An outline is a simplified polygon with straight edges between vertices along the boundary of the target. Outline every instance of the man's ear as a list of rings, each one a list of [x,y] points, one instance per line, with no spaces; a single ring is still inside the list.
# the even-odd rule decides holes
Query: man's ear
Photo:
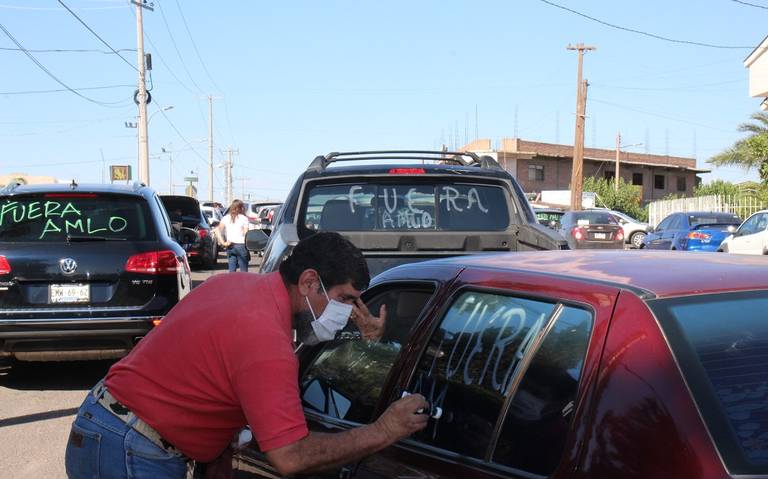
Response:
[[[313,269],[305,269],[300,275],[298,281],[297,287],[299,291],[302,296],[308,296],[313,290],[313,284],[319,282],[319,275],[317,271]]]

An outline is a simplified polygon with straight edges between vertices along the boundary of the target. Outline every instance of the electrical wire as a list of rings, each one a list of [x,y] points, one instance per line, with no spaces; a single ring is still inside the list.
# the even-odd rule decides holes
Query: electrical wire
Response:
[[[0,95],[16,95],[39,94],[43,94],[63,92],[71,91],[68,89],[51,89],[49,90],[38,90],[16,91],[12,91],[0,92]],[[110,89],[115,88],[134,87],[134,85],[123,84],[121,85],[113,85],[90,87],[84,87],[72,88],[78,91],[93,90]]]
[[[597,83],[590,83],[590,87],[606,88],[623,90],[644,91],[696,91],[710,87],[726,85],[728,84],[741,83],[748,81],[743,78],[741,79],[737,79],[725,81],[694,85],[671,87],[643,87],[621,86]]]
[[[755,4],[747,2],[740,0],[732,0],[733,2],[744,5],[756,8],[764,9],[768,10],[767,6]]]
[[[103,102],[89,97],[82,94],[62,81],[51,72],[30,53],[26,50],[22,44],[6,29],[4,25],[0,24],[0,28],[11,40],[15,44],[21,49],[30,60],[55,81],[71,92],[87,101],[104,107],[115,108],[117,104],[124,103],[124,101],[112,102]]]
[[[28,49],[27,51],[34,53],[98,53],[107,54],[111,55],[116,53],[112,51],[107,51],[95,49]],[[5,51],[23,51],[18,48],[4,47],[0,47],[0,50]],[[124,51],[131,51],[135,53],[136,49],[123,48],[125,49],[118,49],[117,52]]]
[[[663,36],[656,34],[621,26],[604,21],[548,0],[538,0],[541,2],[551,6],[571,13],[582,17],[597,23],[616,29],[645,36],[656,39],[673,43],[690,45],[718,49],[753,49],[753,46],[743,46],[723,45],[700,42],[677,39]]]
[[[127,60],[116,50],[100,36],[88,25],[71,9],[61,0],[57,0],[59,4],[60,4],[73,16],[90,32],[99,40],[113,52],[124,62],[137,72],[140,72],[134,65]]]
[[[730,131],[704,124],[668,116],[666,115],[656,113],[638,109],[628,106],[614,103],[593,98],[588,98],[587,102],[593,102],[613,106],[617,108],[635,112],[657,117],[673,121],[692,125],[723,132],[730,133],[732,132]]]
[[[0,5],[0,9],[24,10],[39,11],[61,11],[61,8],[47,7],[31,7],[27,6],[11,5],[4,4]],[[126,8],[128,5],[120,5],[118,6],[92,7],[81,7],[76,10],[106,10],[113,9]]]
[[[203,91],[195,81],[194,78],[191,74],[181,54],[175,39],[173,35],[161,4],[159,2],[158,4],[161,16],[174,48],[184,69],[192,83],[197,89],[201,94]]]
[[[201,56],[193,36],[189,28],[188,24],[184,15],[180,4],[178,0],[175,0],[180,14],[186,30],[194,49],[198,59],[200,62],[206,74],[213,85],[220,93],[224,91],[220,88],[212,77],[205,64]],[[159,1],[158,6],[159,4],[162,11],[162,6]]]

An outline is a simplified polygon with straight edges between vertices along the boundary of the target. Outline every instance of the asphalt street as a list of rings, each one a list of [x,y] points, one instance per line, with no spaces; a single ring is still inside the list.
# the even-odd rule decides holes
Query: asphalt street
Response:
[[[18,363],[9,371],[0,371],[0,479],[65,478],[64,456],[70,425],[76,412],[86,393],[106,372],[113,361],[85,361],[81,362],[40,363]],[[226,257],[220,256],[216,270],[192,271],[193,286],[198,285],[213,274],[227,273]],[[256,271],[260,259],[254,254],[249,271]]]

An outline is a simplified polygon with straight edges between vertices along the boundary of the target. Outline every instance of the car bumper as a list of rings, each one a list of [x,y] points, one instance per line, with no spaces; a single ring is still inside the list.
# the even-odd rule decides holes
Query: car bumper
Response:
[[[601,241],[573,241],[570,245],[572,249],[624,249],[624,244],[623,240],[621,241],[613,241],[609,242]]]
[[[38,361],[52,361],[119,358],[126,355],[140,339],[144,337],[154,327],[153,320],[160,320],[162,316],[140,316],[91,319],[52,318],[40,319],[0,319],[0,357],[14,357],[19,360]]]

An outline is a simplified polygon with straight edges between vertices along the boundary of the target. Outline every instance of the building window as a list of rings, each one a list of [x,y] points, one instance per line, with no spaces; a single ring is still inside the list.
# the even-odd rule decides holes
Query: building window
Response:
[[[642,186],[643,184],[643,174],[641,173],[633,173],[632,178],[632,184],[638,186]]]
[[[662,190],[665,189],[665,176],[663,175],[654,175],[654,188]]]
[[[528,181],[544,181],[544,166],[540,165],[528,165]]]
[[[686,191],[686,177],[682,176],[678,176],[677,179],[677,191],[682,192]]]
[[[604,176],[605,179],[609,181],[613,181],[615,177],[615,172],[613,171],[605,171]]]

